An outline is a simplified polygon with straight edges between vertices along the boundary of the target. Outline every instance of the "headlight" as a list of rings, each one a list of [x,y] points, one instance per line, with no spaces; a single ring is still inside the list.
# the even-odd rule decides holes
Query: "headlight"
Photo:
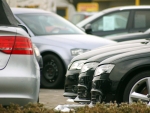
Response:
[[[93,63],[88,63],[84,64],[81,70],[82,73],[87,71],[92,68],[96,68],[97,67],[99,63],[97,62],[91,62]]]
[[[72,56],[76,56],[88,51],[90,50],[86,49],[74,48],[76,49],[71,49],[71,54]]]
[[[110,64],[105,64],[107,65],[102,65],[96,68],[96,70],[94,76],[101,75],[99,74],[106,73],[110,73],[114,67],[116,65]]]
[[[70,66],[69,70],[80,70],[81,69],[83,65],[86,60],[79,60],[81,61],[76,61]]]

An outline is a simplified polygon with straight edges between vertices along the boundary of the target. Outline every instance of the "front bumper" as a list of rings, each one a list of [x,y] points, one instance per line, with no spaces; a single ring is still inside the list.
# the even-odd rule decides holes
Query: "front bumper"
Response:
[[[95,70],[88,70],[87,72],[83,73],[82,72],[79,76],[78,87],[78,100],[75,99],[74,101],[77,102],[79,102],[79,98],[80,99],[84,102],[89,101],[91,98],[91,90],[92,82],[94,71]]]
[[[64,92],[63,96],[66,97],[75,98],[77,95],[77,90],[78,78],[80,71],[81,70],[68,70],[66,74],[66,76],[64,88]]]
[[[92,103],[101,102],[103,101],[106,102],[114,101],[115,97],[115,95],[113,91],[112,90],[112,82],[109,78],[109,74],[105,73],[103,74],[102,74],[99,76],[94,77],[92,83],[91,95],[91,99]]]

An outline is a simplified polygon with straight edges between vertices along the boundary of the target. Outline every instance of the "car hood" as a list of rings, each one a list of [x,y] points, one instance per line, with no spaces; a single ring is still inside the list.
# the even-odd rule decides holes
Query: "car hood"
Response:
[[[85,60],[89,59],[89,58],[97,55],[102,54],[109,52],[112,52],[116,50],[129,48],[138,47],[144,46],[150,41],[143,39],[139,40],[129,41],[122,42],[115,44],[110,45],[98,48],[91,51],[86,52],[73,58],[71,61],[72,62],[80,60]],[[97,59],[96,56],[95,58]]]
[[[137,50],[150,48],[150,45],[146,45],[145,43],[145,45],[141,44],[140,46],[134,47],[128,47],[130,48],[126,47],[128,48],[124,48],[117,50],[119,49],[112,51],[100,54],[97,55],[89,58],[86,62],[100,62],[110,57],[121,54],[133,51],[136,51]]]
[[[117,43],[117,42],[106,39],[99,37],[91,35],[81,34],[71,34],[67,35],[55,35],[41,36],[37,36],[34,38],[32,38],[33,43],[39,43],[51,45],[59,47],[68,48],[68,47],[73,48],[81,48],[92,49],[106,45],[110,44],[114,44]]]
[[[100,63],[100,65],[103,64],[113,63],[114,64],[125,61],[135,59],[147,57],[147,56],[150,57],[150,48],[149,50],[150,46],[149,44],[148,46],[149,48],[148,49],[144,48],[138,49],[140,50],[132,51],[128,52],[116,55],[108,58],[104,60]]]

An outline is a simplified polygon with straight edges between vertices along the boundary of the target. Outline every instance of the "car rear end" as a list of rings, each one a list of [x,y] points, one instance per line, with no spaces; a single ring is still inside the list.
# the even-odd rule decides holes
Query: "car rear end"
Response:
[[[40,85],[40,71],[39,66],[35,57],[33,49],[31,40],[30,40],[29,36],[23,29],[15,27],[11,27],[1,26],[0,29],[0,104],[4,105],[8,105],[11,103],[19,104],[20,105],[24,105],[30,102],[34,103],[38,101]]]

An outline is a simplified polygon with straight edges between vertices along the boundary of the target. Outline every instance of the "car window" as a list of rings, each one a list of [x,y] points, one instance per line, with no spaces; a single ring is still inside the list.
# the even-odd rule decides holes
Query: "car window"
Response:
[[[69,22],[61,17],[55,15],[45,14],[20,14],[16,15],[20,20],[24,22],[29,29],[35,34],[33,35],[39,35],[37,36],[44,35],[53,35],[58,34],[56,35],[61,34],[84,34],[84,32],[82,31],[74,25]]]
[[[150,14],[149,13],[150,11],[137,11],[135,12],[134,23],[134,28],[150,28]]]
[[[122,29],[126,29],[129,15],[129,11],[125,11],[123,12],[119,12],[113,13],[106,15],[101,18],[100,18],[95,21],[91,23],[92,30],[95,31],[109,31]]]

